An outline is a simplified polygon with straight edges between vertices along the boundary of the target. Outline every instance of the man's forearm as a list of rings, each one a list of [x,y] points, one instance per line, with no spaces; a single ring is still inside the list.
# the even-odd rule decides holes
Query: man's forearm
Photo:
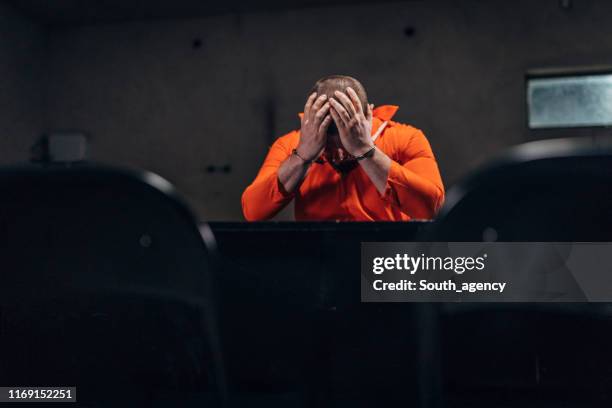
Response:
[[[371,180],[380,194],[385,194],[389,171],[391,166],[391,159],[383,152],[377,148],[376,148],[373,155],[370,157],[359,161],[359,162],[363,169]]]
[[[294,154],[291,154],[281,165],[278,170],[278,179],[284,189],[287,193],[293,193],[301,184],[310,166],[310,163],[305,162]]]

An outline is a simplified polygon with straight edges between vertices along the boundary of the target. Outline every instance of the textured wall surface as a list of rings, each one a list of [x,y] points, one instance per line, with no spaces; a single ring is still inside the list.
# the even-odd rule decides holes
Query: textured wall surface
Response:
[[[0,164],[10,164],[26,161],[29,157],[29,148],[39,136],[43,129],[43,67],[45,44],[45,38],[43,30],[37,25],[16,13],[13,9],[0,4]]]
[[[605,128],[570,131],[529,131],[526,125],[525,72],[532,68],[612,64],[612,3],[604,0],[574,1],[571,9],[562,9],[558,0],[439,1],[402,2],[253,13],[184,20],[134,22],[50,29],[49,36],[44,125],[48,129],[79,129],[91,134],[91,155],[94,160],[149,169],[172,181],[204,220],[241,220],[240,195],[253,178],[270,144],[279,136],[299,126],[296,114],[302,109],[307,90],[318,77],[333,73],[346,73],[361,79],[375,104],[400,104],[397,119],[423,129],[433,146],[447,187],[508,146],[535,139],[573,135],[589,137],[610,133]],[[25,147],[20,138],[12,142],[15,151]],[[32,96],[36,93],[25,83]]]

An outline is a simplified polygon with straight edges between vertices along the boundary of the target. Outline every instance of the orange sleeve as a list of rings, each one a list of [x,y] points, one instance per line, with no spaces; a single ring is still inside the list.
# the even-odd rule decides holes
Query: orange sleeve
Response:
[[[432,219],[444,202],[444,188],[437,164],[429,143],[422,131],[400,124],[396,124],[393,130],[398,132],[394,140],[393,152],[390,156],[392,161],[388,176],[387,185],[383,198],[400,209],[414,219]]]
[[[298,135],[295,131],[276,140],[270,149],[255,179],[244,191],[242,197],[242,203],[243,215],[247,221],[257,221],[266,220],[272,218],[290,202],[296,193],[287,193],[283,188],[278,178],[278,170],[282,163],[288,158],[292,151],[288,143],[292,136]]]

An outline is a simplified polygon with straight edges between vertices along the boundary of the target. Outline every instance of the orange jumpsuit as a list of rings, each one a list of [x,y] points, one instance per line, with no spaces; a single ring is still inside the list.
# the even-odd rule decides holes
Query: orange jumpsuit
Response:
[[[299,143],[299,131],[293,131],[277,139],[271,148],[255,180],[247,187],[242,196],[242,205],[244,216],[248,221],[268,220],[274,216],[294,198],[296,221],[336,220],[341,221],[405,221],[413,219],[432,219],[444,200],[444,188],[435,158],[424,133],[414,127],[390,121],[399,107],[387,105],[374,108],[372,130],[376,147],[392,159],[385,194],[380,193],[360,165],[344,174],[338,172],[326,161],[312,163],[300,187],[292,193],[287,193],[279,181],[277,173],[280,166],[292,153]]]

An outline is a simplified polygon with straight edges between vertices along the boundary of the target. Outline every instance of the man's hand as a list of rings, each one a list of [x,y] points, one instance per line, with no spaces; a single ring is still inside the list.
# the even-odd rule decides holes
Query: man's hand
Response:
[[[331,106],[330,113],[337,126],[341,142],[345,150],[350,154],[355,157],[362,155],[372,148],[374,144],[371,137],[372,121],[372,109],[370,105],[367,106],[367,112],[364,114],[362,106],[358,96],[352,88],[348,87],[346,94],[339,91],[335,91],[335,97],[330,100]]]
[[[278,180],[286,193],[293,193],[301,184],[310,166],[310,162],[318,157],[325,147],[327,139],[327,129],[332,120],[333,120],[329,114],[330,104],[326,102],[327,96],[323,94],[317,98],[317,94],[313,93],[308,99],[305,106],[301,126],[299,143],[296,149],[298,157],[292,154],[280,165],[278,172]]]
[[[320,95],[317,99],[317,94],[313,93],[308,99],[304,109],[304,113],[301,124],[300,139],[297,149],[298,155],[302,158],[309,161],[316,159],[325,147],[328,127],[332,120],[331,116],[328,114],[330,106],[326,95]]]

